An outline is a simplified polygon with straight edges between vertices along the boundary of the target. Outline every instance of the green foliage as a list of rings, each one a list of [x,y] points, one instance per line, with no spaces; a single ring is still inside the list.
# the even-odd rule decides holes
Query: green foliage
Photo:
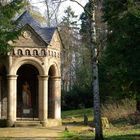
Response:
[[[91,107],[93,104],[93,99],[92,94],[91,87],[82,88],[78,87],[76,85],[72,87],[74,88],[69,92],[66,92],[62,93],[62,109],[65,110],[76,109],[80,108],[84,108]]]
[[[66,110],[67,109],[72,109],[89,107],[93,106],[92,89],[92,83],[91,85],[92,80],[91,61],[91,50],[89,49],[89,45],[87,45],[87,41],[83,43],[83,39],[79,39],[79,32],[77,29],[77,24],[76,17],[77,17],[71,9],[69,6],[65,11],[65,16],[63,17],[63,21],[61,24],[62,28],[61,30],[61,34],[63,37],[64,47],[65,47],[63,51],[64,58],[62,61],[62,75],[66,73],[67,74],[61,77],[65,76],[64,80],[65,79],[70,81],[64,81],[64,87],[66,82],[70,84],[65,87],[70,87],[68,91],[67,92],[67,88],[63,88],[62,97],[62,109]]]
[[[69,116],[76,117],[80,117],[80,118],[84,116],[84,114],[88,115],[88,117],[93,117],[93,109],[91,108],[88,108],[84,109],[80,109],[74,110],[64,111],[62,112],[62,116],[63,120],[65,118],[71,117]]]
[[[139,85],[140,81],[140,75],[139,77],[140,69],[140,45],[140,38],[139,40],[140,32],[140,11],[139,2],[136,0],[105,0],[103,9],[104,11],[104,20],[107,22],[108,26],[107,47],[104,53],[104,55],[100,61],[101,74],[103,71],[102,78],[100,75],[101,82],[101,86],[103,89],[106,88],[107,95],[118,98],[123,98],[127,97],[131,98],[133,96],[139,97],[140,89]]]
[[[0,53],[3,53],[7,52],[10,48],[10,44],[9,46],[8,41],[13,40],[16,36],[17,38],[18,31],[14,30],[17,23],[13,21],[16,14],[24,5],[23,1],[21,0],[13,0],[13,1],[9,3],[4,5],[0,4]]]
[[[88,13],[87,12],[83,12],[80,17],[81,23],[81,27],[80,31],[82,38],[83,43],[86,44],[87,47],[91,46],[90,45],[90,29],[91,31],[90,26],[90,17]],[[90,11],[90,5],[91,4],[87,3],[84,8],[87,10],[85,11]]]
[[[73,12],[70,6],[68,7],[67,8],[64,12],[65,13],[65,17],[64,15],[62,21],[63,19],[63,23],[65,26],[72,27],[76,25],[77,25],[77,20],[73,20],[78,17],[77,16],[76,14],[75,16],[74,10]]]
[[[62,109],[66,110],[67,109],[85,108],[93,106],[93,102],[92,85],[92,78],[91,61],[91,57],[90,50],[86,48],[83,46],[82,45],[80,49],[79,47],[79,60],[76,66],[75,73],[75,77],[76,77],[73,85],[71,90],[68,92],[63,92],[62,97]],[[84,50],[84,54],[83,52]]]

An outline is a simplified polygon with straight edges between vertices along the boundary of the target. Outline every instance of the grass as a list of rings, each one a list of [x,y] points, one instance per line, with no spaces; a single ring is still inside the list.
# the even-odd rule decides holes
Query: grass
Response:
[[[0,140],[9,140],[13,138],[20,137],[26,137],[39,138],[43,137],[47,139],[53,137],[55,140],[54,136],[60,139],[69,140],[93,140],[95,135],[95,130],[92,128],[94,127],[93,122],[93,111],[92,107],[87,109],[83,109],[67,111],[63,111],[62,113],[62,117],[63,127],[58,129],[59,128],[19,128],[0,128]],[[135,103],[127,100],[126,101],[120,102],[120,104],[113,103],[111,104],[105,105],[102,109],[102,116],[107,117],[108,118],[110,127],[108,128],[104,128],[103,131],[104,136],[105,140],[140,140],[140,114],[137,115],[133,112],[135,112]],[[84,115],[85,113],[88,117],[88,125],[84,125],[83,121]],[[67,131],[64,131],[64,126],[66,129],[67,127]]]
[[[108,102],[102,105],[102,110],[101,108],[102,112],[102,116],[106,116],[110,121],[114,121],[115,119],[115,121],[119,119],[119,120],[128,118],[129,115],[134,113],[136,108],[136,101],[134,100],[133,100],[126,99],[122,100],[118,102],[112,101],[108,103]]]
[[[77,110],[65,111],[62,112],[62,118],[63,124],[74,124],[75,123],[80,125],[83,124],[83,118],[85,113],[88,117],[88,121],[93,122],[93,112],[92,108],[87,108],[89,109],[81,109]]]
[[[105,108],[103,108],[102,113],[104,110],[104,114],[107,114],[109,119],[110,127],[108,128],[104,128],[103,131],[104,136],[105,140],[140,140],[140,122],[135,120],[135,116],[132,115],[131,118],[129,115],[135,111],[134,108],[135,104],[132,105],[132,101],[131,103],[127,100],[125,105],[125,101],[122,102],[116,106],[116,104],[109,105],[107,109]],[[63,134],[64,139],[69,140],[84,140],[93,139],[95,135],[93,128],[91,125],[93,121],[93,112],[92,108],[87,108],[89,109],[82,109],[78,110],[66,111],[62,112],[62,117],[63,123],[68,129],[68,131],[65,131]],[[83,117],[85,113],[88,117],[88,124],[86,127],[83,123]],[[125,112],[121,112],[119,111],[124,111],[125,109]],[[140,115],[137,117],[140,118]],[[135,122],[137,123],[133,123],[133,121]],[[128,118],[130,117],[131,119]],[[115,111],[114,109],[115,107]]]

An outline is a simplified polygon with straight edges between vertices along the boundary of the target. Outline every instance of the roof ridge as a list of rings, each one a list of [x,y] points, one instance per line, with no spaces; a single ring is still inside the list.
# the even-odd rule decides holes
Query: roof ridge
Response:
[[[50,43],[51,40],[55,31],[57,28],[58,27],[43,27],[32,17],[30,13],[26,10],[27,11],[24,11],[22,15],[17,19],[19,22],[19,23],[18,27],[21,28],[28,24],[32,27],[37,34],[44,40],[47,44]]]
[[[28,10],[25,10],[19,17],[17,20],[20,20],[18,21],[23,20],[24,17],[29,20],[26,21],[30,22],[29,21],[32,23],[34,23],[38,26],[41,27],[40,23],[33,18],[31,14],[30,14]]]

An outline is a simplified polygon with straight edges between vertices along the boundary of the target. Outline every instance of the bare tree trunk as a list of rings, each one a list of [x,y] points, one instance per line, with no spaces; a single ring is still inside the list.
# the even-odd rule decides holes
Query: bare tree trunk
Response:
[[[97,54],[97,50],[99,46],[97,46],[97,42],[96,37],[97,39],[96,30],[96,12],[95,14],[96,10],[96,6],[94,5],[96,5],[98,1],[96,0],[89,0],[90,6],[90,11],[89,11],[85,9],[84,9],[86,13],[90,16],[91,30],[91,44],[92,54],[93,64],[92,62],[93,68],[92,66],[93,74],[93,98],[94,96],[93,100],[94,104],[93,103],[94,109],[93,107],[94,115],[95,131],[95,140],[104,140],[103,135],[101,120],[100,102],[99,90],[99,86],[98,71],[98,65]],[[79,5],[84,8],[77,0],[70,0],[74,2],[75,2]]]
[[[95,140],[103,140],[103,135],[102,128],[101,119],[100,104],[99,88],[98,73],[98,66],[96,62],[94,62],[96,60],[93,60],[93,89],[94,103],[94,115],[95,131]]]
[[[103,134],[102,130],[101,117],[100,104],[99,87],[98,70],[98,64],[96,51],[98,47],[97,45],[96,34],[96,21],[95,16],[96,12],[95,7],[96,1],[94,0],[89,0],[89,1],[91,5],[91,13],[90,11],[91,15],[91,47],[93,50],[93,55],[92,53],[93,57],[93,87],[94,107],[93,112],[94,110],[94,115],[95,131],[95,140],[103,140]]]

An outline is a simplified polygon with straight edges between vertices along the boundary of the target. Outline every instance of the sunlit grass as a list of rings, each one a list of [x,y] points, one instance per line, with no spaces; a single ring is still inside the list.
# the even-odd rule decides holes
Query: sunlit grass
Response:
[[[63,133],[63,137],[67,140],[86,140],[91,139],[93,140],[95,133],[93,127],[89,126],[91,125],[85,126],[83,123],[83,116],[85,113],[88,117],[88,120],[90,123],[93,122],[93,109],[91,108],[87,108],[89,109],[84,109],[68,111],[64,111],[62,114],[63,121],[64,125],[68,127],[68,131]],[[121,121],[120,118],[117,120],[117,115],[115,118],[115,123],[109,122],[110,124],[110,128],[105,128],[103,129],[103,133],[105,140],[140,140],[140,124],[133,124],[133,125],[128,122],[128,119],[126,119],[126,114],[123,119],[122,117]],[[113,109],[111,113],[112,115],[113,113]],[[114,111],[115,113],[115,110]]]
[[[85,109],[81,109],[75,110],[63,111],[62,114],[62,118],[66,118],[71,116],[76,117],[83,117],[84,113],[85,114],[89,116],[93,116],[93,112],[92,108],[89,108]]]
[[[77,110],[65,111],[62,112],[62,120],[64,124],[69,123],[83,123],[84,115],[87,115],[88,117],[88,121],[91,121],[89,122],[93,121],[93,109],[91,108],[87,108],[89,109],[81,109]]]

